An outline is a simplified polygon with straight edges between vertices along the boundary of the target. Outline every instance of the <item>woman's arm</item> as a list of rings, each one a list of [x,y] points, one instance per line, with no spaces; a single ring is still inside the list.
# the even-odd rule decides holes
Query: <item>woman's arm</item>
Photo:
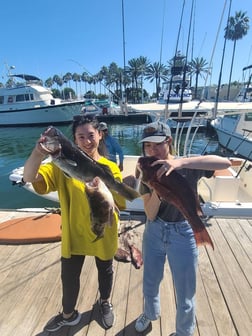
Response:
[[[208,170],[217,170],[225,169],[231,166],[231,161],[227,158],[215,155],[208,155],[202,156],[204,155],[200,156],[197,156],[182,158],[182,163],[181,161],[182,166],[181,168],[197,169]]]
[[[231,161],[227,158],[215,155],[204,155],[200,156],[185,157],[169,160],[157,160],[152,164],[153,166],[157,164],[162,164],[162,167],[158,170],[157,174],[158,178],[164,174],[169,175],[172,171],[184,168],[192,169],[213,170],[218,170],[225,169],[231,166]]]
[[[158,196],[155,191],[154,189],[152,192],[152,193],[145,194],[142,196],[144,204],[144,208],[146,215],[149,220],[154,220],[156,217],[158,213],[161,202],[160,198]]]
[[[23,177],[24,182],[29,182],[33,183],[34,182],[38,182],[43,180],[43,178],[38,172],[41,163],[48,153],[42,148],[39,142],[37,142],[35,147],[26,162],[24,166],[24,170]]]

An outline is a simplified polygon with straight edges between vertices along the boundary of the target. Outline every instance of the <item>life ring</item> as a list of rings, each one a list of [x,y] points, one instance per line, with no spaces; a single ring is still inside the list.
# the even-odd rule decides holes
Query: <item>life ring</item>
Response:
[[[14,97],[10,96],[8,98],[8,103],[13,103],[13,98]]]

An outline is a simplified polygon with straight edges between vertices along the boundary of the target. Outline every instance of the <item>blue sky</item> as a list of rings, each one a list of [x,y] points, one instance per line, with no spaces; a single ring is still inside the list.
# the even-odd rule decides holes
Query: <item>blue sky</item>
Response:
[[[1,13],[0,28],[1,34],[0,67],[1,82],[6,82],[6,64],[15,66],[15,72],[31,74],[39,77],[44,80],[57,74],[63,76],[67,71],[80,73],[87,71],[92,74],[97,73],[103,65],[108,66],[112,62],[116,62],[118,66],[123,67],[122,0],[63,0],[59,1],[45,0],[7,0],[1,6]],[[124,5],[125,51],[126,65],[128,60],[141,56],[145,56],[152,62],[159,61],[161,56],[162,63],[166,64],[174,55],[176,46],[183,0],[123,0]],[[227,19],[230,0],[196,0],[196,9],[192,31],[194,43],[190,41],[189,57],[193,49],[193,57],[204,57],[209,64],[212,57],[213,72],[207,83],[217,84],[218,80],[224,41],[223,37]],[[238,10],[246,11],[251,20],[249,32],[244,39],[238,41],[232,80],[243,81],[242,67],[252,64],[252,0],[232,0],[231,16]],[[190,19],[191,1],[186,0],[181,32],[178,49],[185,53],[187,49],[188,32]],[[222,78],[222,83],[228,83],[233,42],[227,42],[226,53]],[[154,90],[154,85],[146,83],[145,87],[151,94]],[[226,6],[222,21],[221,19],[225,3]]]

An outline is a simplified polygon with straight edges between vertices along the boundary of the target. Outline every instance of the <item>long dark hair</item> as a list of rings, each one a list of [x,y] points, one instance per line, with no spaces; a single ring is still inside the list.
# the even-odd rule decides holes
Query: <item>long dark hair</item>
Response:
[[[75,142],[76,137],[75,139],[76,130],[78,127],[87,124],[92,124],[90,125],[100,133],[101,132],[99,129],[99,121],[95,117],[93,118],[89,116],[76,115],[75,117],[74,115],[72,126],[72,135]],[[107,154],[106,147],[103,139],[101,139],[99,143],[98,150],[99,154],[103,156],[106,156]]]

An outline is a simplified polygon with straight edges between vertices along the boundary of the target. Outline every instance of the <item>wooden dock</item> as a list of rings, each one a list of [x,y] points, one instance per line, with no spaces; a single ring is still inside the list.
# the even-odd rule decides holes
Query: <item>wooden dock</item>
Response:
[[[139,335],[134,328],[135,320],[142,311],[143,307],[142,282],[142,267],[139,271],[130,263],[114,262],[114,283],[112,297],[116,319],[114,326],[106,331],[102,328],[96,302],[98,297],[97,274],[93,257],[87,257],[81,276],[81,288],[77,307],[82,315],[80,325],[73,327],[65,327],[57,332],[51,333],[43,331],[45,325],[50,318],[61,310],[60,251],[60,242],[52,243],[17,245],[0,245],[0,336],[47,336],[51,335],[62,336],[130,336]],[[197,289],[197,328],[194,336],[251,336],[252,323],[252,219],[234,219],[212,218],[207,222],[209,232],[214,242],[215,250],[207,247],[200,247],[199,267]],[[167,336],[174,331],[175,315],[175,301],[174,290],[168,266],[166,266],[164,278],[161,287],[161,318],[153,322],[150,329],[142,335]],[[135,227],[135,234],[141,238],[144,225],[144,216],[130,215],[122,221]],[[8,211],[0,211],[0,223],[14,217],[31,216],[31,213]]]

